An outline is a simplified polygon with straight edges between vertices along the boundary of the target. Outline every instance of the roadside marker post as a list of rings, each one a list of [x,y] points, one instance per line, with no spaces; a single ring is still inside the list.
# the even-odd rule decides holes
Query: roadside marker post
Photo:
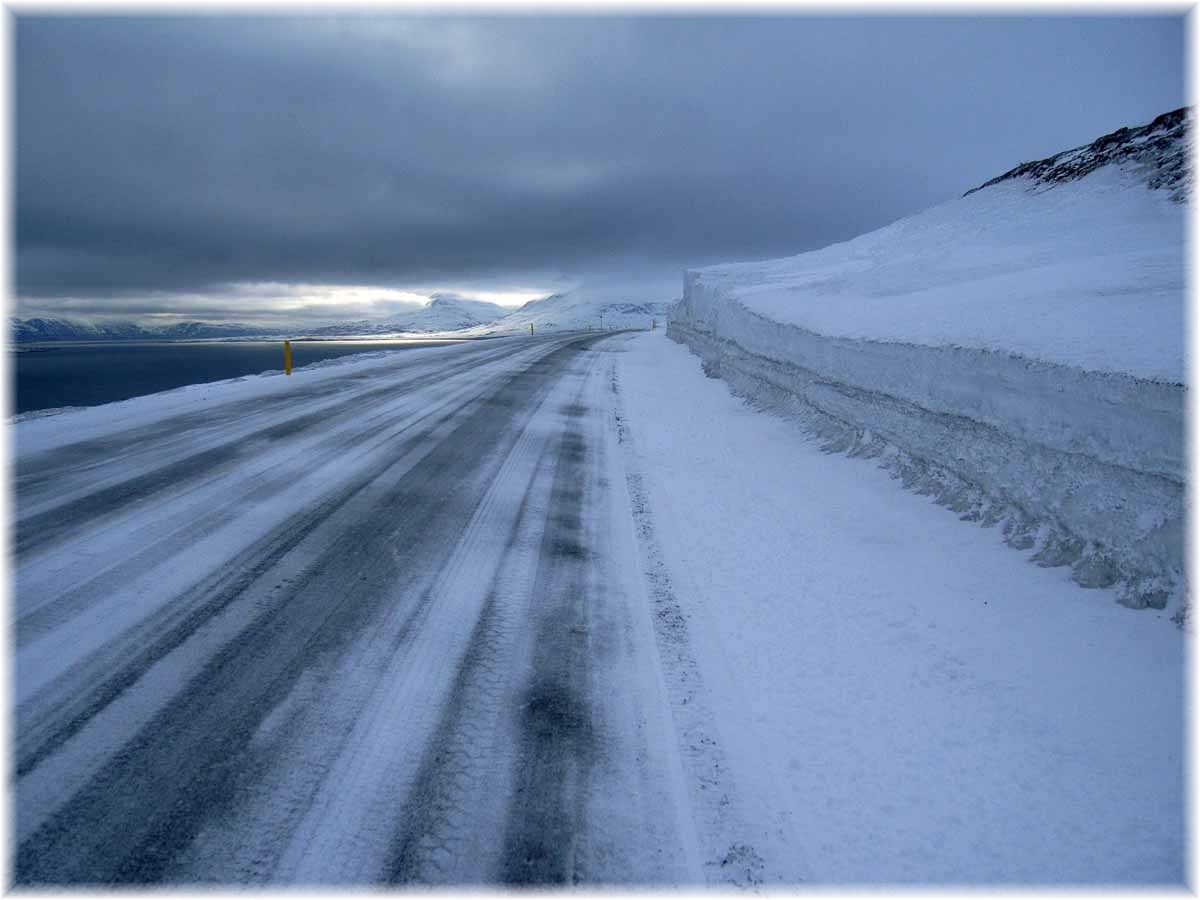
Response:
[[[290,340],[284,340],[284,369],[287,376],[291,375],[292,364]]]
[[[530,332],[532,336],[534,333],[534,324],[532,321],[530,324]]]

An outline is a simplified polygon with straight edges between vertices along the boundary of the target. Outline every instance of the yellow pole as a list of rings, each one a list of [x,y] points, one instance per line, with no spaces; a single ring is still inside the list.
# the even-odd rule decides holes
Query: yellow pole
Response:
[[[292,367],[290,340],[284,340],[284,367],[286,375],[290,376]]]

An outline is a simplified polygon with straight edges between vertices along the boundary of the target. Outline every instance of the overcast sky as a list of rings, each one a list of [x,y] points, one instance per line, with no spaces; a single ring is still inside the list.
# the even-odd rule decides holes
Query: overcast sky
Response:
[[[918,17],[593,18],[217,17],[18,17],[15,29],[17,315],[130,316],[169,312],[210,319],[385,315],[438,290],[512,303],[582,283],[662,301],[679,295],[682,269],[707,263],[787,255],[846,239],[962,193],[1024,160],[1041,158],[1184,104],[1184,39],[1182,18]]]

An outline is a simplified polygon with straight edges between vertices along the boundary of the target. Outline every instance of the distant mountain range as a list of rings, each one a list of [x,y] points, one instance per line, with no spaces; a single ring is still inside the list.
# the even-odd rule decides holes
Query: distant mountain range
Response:
[[[455,333],[470,337],[528,331],[531,323],[539,330],[567,331],[594,328],[648,328],[655,319],[660,326],[664,325],[669,302],[651,302],[612,298],[599,290],[575,290],[528,302],[516,310],[490,303],[440,295],[419,309],[381,321],[361,320],[316,327],[291,328],[233,323],[224,324],[195,321],[162,326],[148,326],[126,321],[87,322],[61,318],[10,318],[10,336],[13,343],[125,340],[173,340],[268,337],[323,338]]]
[[[200,322],[186,322],[163,326],[144,326],[133,322],[115,321],[92,323],[60,318],[40,318],[22,319],[10,317],[10,338],[17,343],[60,341],[138,340],[172,340],[243,337],[271,334],[274,330],[243,324],[220,324]]]
[[[259,326],[237,323],[212,323],[196,321],[160,326],[149,326],[127,321],[87,322],[62,318],[10,318],[10,337],[16,343],[71,341],[135,340],[179,340],[224,338],[301,336],[326,337],[455,331],[496,320],[511,312],[509,308],[490,303],[443,296],[436,297],[427,305],[412,312],[381,321],[365,320],[311,328],[302,327]]]
[[[306,331],[308,335],[321,337],[338,336],[357,336],[402,333],[426,333],[455,331],[495,321],[511,312],[511,308],[487,302],[469,300],[456,297],[436,296],[425,306],[417,310],[382,321],[363,320],[327,326]]]

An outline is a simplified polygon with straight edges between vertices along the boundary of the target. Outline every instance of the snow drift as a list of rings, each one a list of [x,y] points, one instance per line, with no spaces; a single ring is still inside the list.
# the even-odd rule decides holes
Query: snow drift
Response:
[[[1027,163],[948,203],[844,243],[781,260],[711,267],[684,273],[684,296],[672,309],[667,333],[703,357],[705,369],[757,404],[796,415],[832,449],[877,458],[895,475],[971,520],[1002,525],[1006,540],[1044,565],[1071,565],[1074,579],[1084,586],[1123,585],[1121,600],[1129,606],[1162,608],[1184,581],[1184,208],[1189,186],[1185,155],[1189,112],[1180,110],[1036,163]]]

